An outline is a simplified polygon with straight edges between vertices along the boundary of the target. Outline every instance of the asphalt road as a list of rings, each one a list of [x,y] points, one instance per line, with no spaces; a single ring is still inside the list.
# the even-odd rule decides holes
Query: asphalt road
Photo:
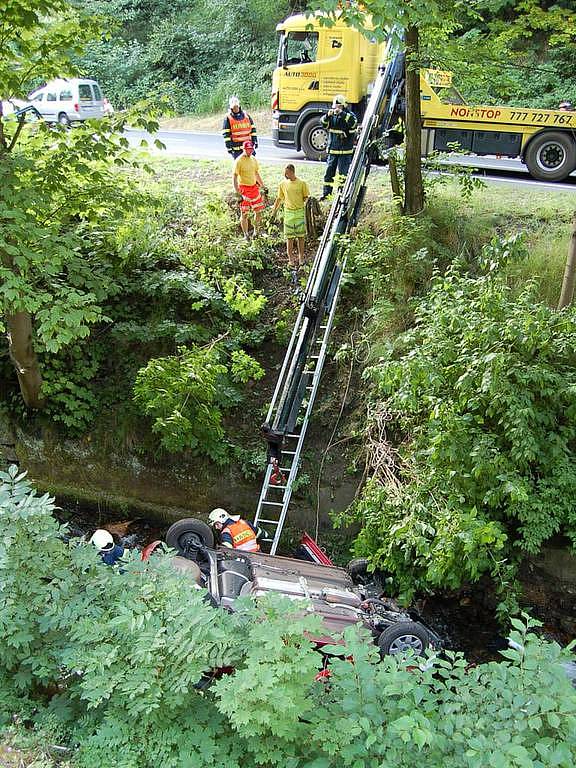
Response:
[[[229,156],[225,152],[221,135],[217,134],[178,130],[160,131],[152,136],[142,131],[130,129],[125,133],[132,147],[139,147],[143,140],[148,141],[151,153],[155,155],[167,155],[173,157],[188,157],[197,159],[216,160],[225,159]],[[478,170],[474,175],[490,181],[512,184],[516,186],[524,186],[563,190],[576,191],[576,171],[565,182],[543,182],[530,178],[525,166],[518,160],[492,157],[471,157],[461,156],[448,159],[446,164],[470,165]],[[274,147],[271,137],[260,137],[257,156],[260,161],[271,163],[284,163],[290,161],[305,164],[315,162],[306,159],[302,152]],[[164,150],[156,149],[152,143],[158,138],[165,146]]]

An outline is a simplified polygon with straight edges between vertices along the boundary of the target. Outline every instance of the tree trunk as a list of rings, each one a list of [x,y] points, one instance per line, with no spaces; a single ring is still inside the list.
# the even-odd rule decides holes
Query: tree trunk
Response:
[[[570,305],[573,301],[576,271],[576,211],[573,216],[571,234],[562,285],[561,293],[558,305],[558,311]]]
[[[8,331],[9,353],[17,374],[22,397],[27,407],[39,409],[44,406],[44,399],[41,394],[42,380],[38,360],[33,347],[32,334],[32,320],[29,312],[18,312],[6,317]]]
[[[418,27],[411,26],[406,29],[405,41],[406,55],[406,123],[405,128],[406,132],[405,191],[405,202],[404,209],[406,214],[413,215],[420,213],[424,207],[424,193],[421,164],[421,131],[419,38]]]

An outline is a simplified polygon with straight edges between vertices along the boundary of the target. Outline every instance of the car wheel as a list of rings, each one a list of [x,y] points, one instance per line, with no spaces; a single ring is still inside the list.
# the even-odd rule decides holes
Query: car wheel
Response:
[[[313,160],[324,160],[327,154],[328,132],[320,123],[320,115],[310,119],[304,124],[301,135],[301,146],[307,158]]]
[[[62,112],[58,114],[58,123],[66,127],[68,127],[72,124],[66,113]]]
[[[387,628],[380,634],[377,642],[380,650],[381,655],[394,655],[412,650],[415,655],[422,656],[430,645],[430,637],[428,632],[424,626],[417,622],[399,622]]]
[[[531,175],[535,178],[546,181],[559,181],[567,177],[576,168],[576,144],[568,133],[548,131],[537,136],[530,142],[525,155],[525,162]]]
[[[185,518],[174,523],[168,530],[166,534],[166,542],[169,547],[176,550],[183,555],[191,549],[214,548],[214,535],[212,529],[205,523],[196,519],[190,518]]]
[[[346,565],[346,569],[350,575],[354,583],[360,582],[363,583],[368,579],[368,567],[369,561],[365,558],[354,558]]]

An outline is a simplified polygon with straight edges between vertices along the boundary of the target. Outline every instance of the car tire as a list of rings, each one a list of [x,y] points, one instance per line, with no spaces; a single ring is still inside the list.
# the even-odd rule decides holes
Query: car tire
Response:
[[[72,124],[69,118],[66,113],[62,112],[58,114],[58,123],[63,126],[68,127]]]
[[[350,575],[354,583],[358,581],[365,582],[368,575],[368,567],[369,561],[365,558],[354,558],[346,565],[346,569]]]
[[[569,134],[559,131],[547,131],[536,136],[530,143],[525,154],[525,163],[531,175],[535,178],[545,181],[559,181],[569,176],[576,167],[576,144]]]
[[[320,120],[321,116],[318,115],[307,120],[302,129],[301,133],[300,142],[303,150],[307,158],[313,160],[320,161],[325,159],[327,154],[328,132],[321,124]]]
[[[431,643],[430,636],[426,628],[418,622],[399,622],[388,627],[380,634],[377,642],[382,656],[389,655],[394,655],[412,650],[416,656],[421,656],[429,648]]]
[[[165,537],[166,543],[171,549],[177,550],[179,554],[185,554],[191,549],[214,548],[214,535],[212,529],[205,523],[193,518],[185,518],[174,523],[168,530]]]

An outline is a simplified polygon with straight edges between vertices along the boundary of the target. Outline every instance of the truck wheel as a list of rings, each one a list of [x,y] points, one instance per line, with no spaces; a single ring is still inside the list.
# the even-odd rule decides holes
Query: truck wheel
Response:
[[[66,113],[62,112],[58,114],[58,123],[66,127],[70,126],[71,122]]]
[[[214,548],[214,535],[212,529],[205,523],[196,519],[190,518],[185,518],[174,523],[168,530],[166,534],[166,542],[169,547],[176,550],[181,554],[185,554],[191,549],[210,548]]]
[[[535,178],[545,181],[560,181],[567,177],[576,168],[576,145],[568,134],[561,132],[546,132],[535,137],[530,143],[525,155],[525,161],[531,175]]]
[[[424,626],[417,622],[398,622],[385,629],[380,635],[378,639],[378,644],[381,655],[393,655],[411,650],[418,656],[423,655],[426,650],[430,645],[430,637],[428,632]]]
[[[307,120],[303,127],[301,134],[301,145],[305,154],[308,159],[320,161],[326,159],[328,139],[328,131],[320,124],[320,115]]]

